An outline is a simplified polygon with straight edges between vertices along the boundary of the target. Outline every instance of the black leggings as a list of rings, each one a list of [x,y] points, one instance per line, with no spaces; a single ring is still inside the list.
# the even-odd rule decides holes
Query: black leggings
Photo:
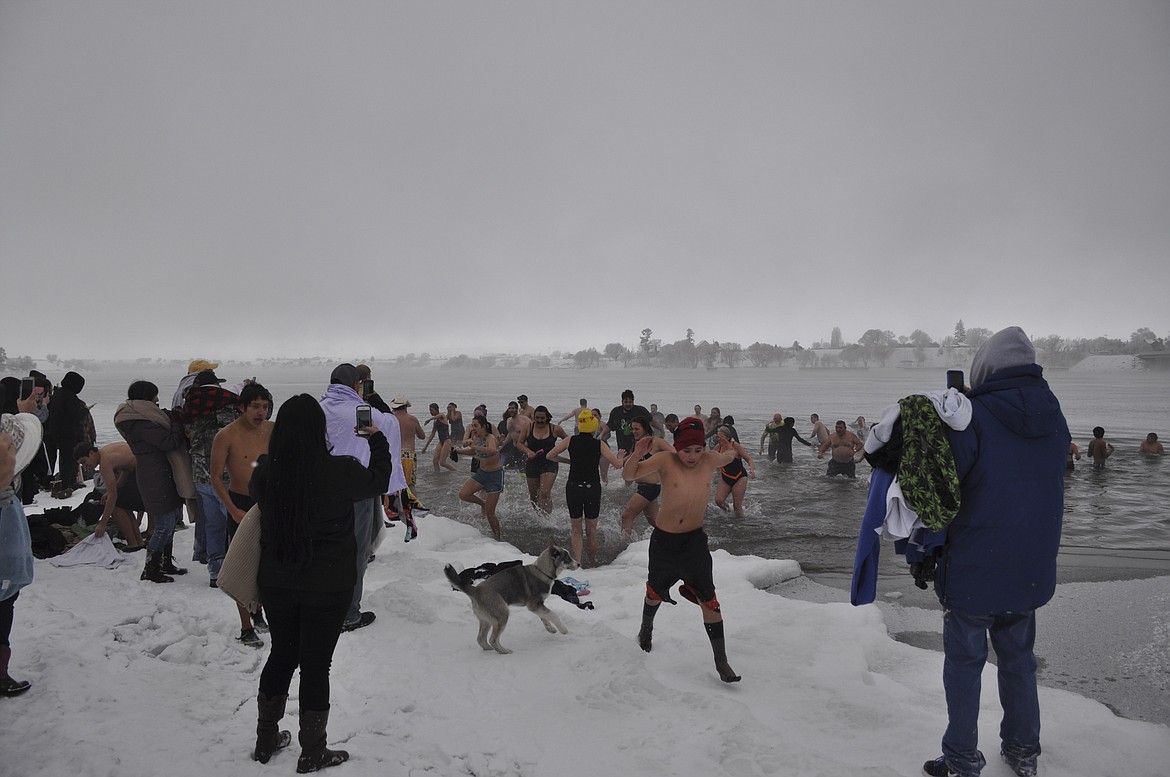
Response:
[[[300,708],[306,710],[328,710],[330,696],[329,673],[333,655],[353,593],[353,589],[331,592],[306,591],[262,586],[260,592],[270,627],[271,651],[261,675],[259,690],[268,697],[287,696],[294,670],[300,667]]]
[[[14,618],[14,604],[19,595],[19,591],[16,594],[0,602],[0,647],[6,647],[10,646],[10,636]]]

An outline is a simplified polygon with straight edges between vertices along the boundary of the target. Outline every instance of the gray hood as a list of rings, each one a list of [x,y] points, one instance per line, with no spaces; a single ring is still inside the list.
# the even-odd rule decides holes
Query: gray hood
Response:
[[[970,388],[978,387],[992,374],[1004,368],[1030,365],[1035,363],[1035,348],[1023,330],[1016,325],[999,331],[982,346],[976,354],[972,362],[970,378]]]

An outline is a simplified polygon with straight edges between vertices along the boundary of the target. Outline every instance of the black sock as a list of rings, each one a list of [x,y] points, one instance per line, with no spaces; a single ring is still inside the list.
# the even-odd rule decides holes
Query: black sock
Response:
[[[651,652],[652,641],[653,621],[660,605],[652,605],[648,603],[644,603],[642,622],[638,637],[638,641],[640,648],[647,652]]]

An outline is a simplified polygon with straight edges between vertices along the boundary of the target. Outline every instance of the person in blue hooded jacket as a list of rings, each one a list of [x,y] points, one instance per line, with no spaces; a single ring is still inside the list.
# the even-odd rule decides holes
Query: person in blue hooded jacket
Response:
[[[944,609],[944,684],[949,721],[942,739],[942,756],[923,765],[924,773],[933,777],[974,777],[986,763],[977,745],[981,676],[987,656],[988,634],[996,653],[999,693],[1003,716],[1000,728],[1001,756],[1018,777],[1036,775],[1040,726],[1034,649],[1036,609],[1050,601],[1056,586],[1056,561],[1062,525],[1065,460],[1072,439],[1058,401],[1043,378],[1032,343],[1020,327],[1010,327],[995,334],[974,356],[967,395],[973,408],[972,421],[964,431],[946,430],[960,482],[961,504],[937,561],[935,591]]]

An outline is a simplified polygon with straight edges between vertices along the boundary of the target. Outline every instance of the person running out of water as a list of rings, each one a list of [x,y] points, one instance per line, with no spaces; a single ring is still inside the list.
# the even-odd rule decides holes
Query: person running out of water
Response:
[[[828,438],[830,434],[824,423],[820,421],[819,415],[816,413],[810,414],[810,420],[812,424],[812,429],[810,437],[816,437],[819,444],[823,445]]]
[[[1097,470],[1101,470],[1105,469],[1105,460],[1113,454],[1114,450],[1114,446],[1104,440],[1105,431],[1103,427],[1097,426],[1092,431],[1094,439],[1090,441],[1087,450],[1087,454],[1093,459],[1093,468]]]
[[[438,435],[438,442],[432,458],[433,471],[438,473],[442,467],[454,471],[456,467],[449,461],[449,455],[454,444],[459,444],[461,440],[453,440],[449,432],[449,424],[448,417],[440,411],[438,403],[430,403],[429,407],[430,417],[424,421],[424,425],[433,425],[429,436],[424,443],[421,453],[425,454],[432,441]]]
[[[561,424],[570,419],[576,419],[579,415],[581,411],[588,408],[588,402],[586,398],[581,398],[579,401],[579,408],[571,411],[567,413],[559,419],[557,423]]]
[[[823,459],[826,451],[832,449],[832,457],[828,465],[826,475],[830,477],[837,475],[845,475],[850,478],[856,478],[855,468],[857,463],[864,458],[863,452],[864,446],[860,439],[857,435],[847,429],[846,423],[842,420],[838,420],[835,424],[835,431],[820,447],[818,453],[818,459]]]
[[[764,447],[766,441],[768,446],[767,457],[769,461],[775,461],[779,448],[779,439],[778,430],[784,426],[784,419],[781,413],[774,413],[772,420],[765,427],[760,439],[759,455],[764,455]]]
[[[709,415],[704,421],[706,439],[712,442],[718,431],[719,427],[723,425],[723,420],[720,408],[716,407],[712,407]]]
[[[650,413],[651,429],[653,436],[663,438],[666,432],[665,423],[665,414],[660,412],[656,403],[650,403]]]
[[[504,469],[512,470],[522,468],[526,462],[525,458],[519,447],[525,437],[532,422],[530,417],[520,414],[517,401],[511,401],[496,429],[500,437],[499,450]]]
[[[633,524],[638,514],[644,514],[650,527],[654,528],[659,509],[658,499],[661,489],[660,480],[658,474],[649,474],[636,482],[635,492],[630,498],[622,514],[622,532],[627,540],[633,540]],[[672,446],[664,440],[653,435],[651,422],[643,417],[633,419],[634,448],[630,455],[644,461],[659,450],[672,450]]]
[[[502,539],[501,525],[495,512],[497,503],[503,490],[504,480],[500,457],[495,435],[491,432],[488,421],[477,415],[467,427],[470,439],[467,445],[458,449],[459,453],[470,456],[479,462],[479,467],[464,484],[459,493],[459,498],[463,501],[478,505],[482,515],[488,522],[493,536],[497,541]],[[479,491],[483,491],[483,497],[478,496]]]
[[[522,394],[517,397],[518,407],[518,415],[533,419],[535,410],[534,407],[529,404],[528,396],[526,394]]]
[[[462,444],[466,434],[464,426],[462,413],[458,409],[456,403],[449,402],[446,409],[446,413],[449,426],[449,436],[452,441],[452,447]],[[458,454],[451,451],[448,458],[453,462],[458,462]]]
[[[729,431],[731,439],[737,443],[741,442],[735,424],[734,416],[728,415],[723,417],[721,427],[726,427]]]
[[[741,679],[730,666],[726,654],[723,619],[713,580],[713,565],[703,524],[706,507],[710,499],[712,474],[735,459],[735,451],[721,452],[705,450],[705,433],[702,419],[694,417],[683,420],[672,450],[657,452],[648,459],[639,461],[635,456],[628,457],[623,467],[623,477],[630,482],[653,473],[658,474],[662,482],[662,507],[650,540],[648,573],[641,628],[638,635],[639,646],[645,651],[651,652],[654,619],[663,601],[674,603],[669,591],[676,581],[683,581],[679,594],[700,606],[703,622],[712,647],[716,667],[721,680],[730,683]]]
[[[560,440],[568,436],[561,426],[550,423],[550,413],[547,407],[541,405],[534,408],[533,419],[527,435],[517,446],[526,457],[525,468],[526,479],[531,501],[534,506],[546,513],[552,513],[552,501],[551,494],[559,468],[557,462],[549,459],[547,455]]]
[[[1139,450],[1140,453],[1150,455],[1164,455],[1164,448],[1162,443],[1158,441],[1158,437],[1156,433],[1150,432],[1140,445]]]
[[[650,411],[646,408],[635,403],[634,392],[630,389],[625,389],[621,395],[621,404],[612,408],[607,423],[607,428],[614,434],[616,446],[619,452],[629,453],[633,449],[634,440],[631,425],[634,418],[641,417],[650,418]]]
[[[1070,472],[1075,470],[1075,461],[1081,460],[1081,455],[1079,447],[1075,443],[1070,441],[1070,444],[1067,457],[1065,470]]]
[[[676,414],[670,413],[665,416],[664,425],[666,431],[670,433],[671,437],[670,441],[677,439],[680,420]]]
[[[852,430],[864,444],[869,434],[869,427],[864,416],[859,415],[854,423],[850,425]]]
[[[608,446],[611,435],[611,431],[609,425],[602,419],[602,415],[599,408],[593,408],[590,413],[597,419],[598,425],[593,433],[593,437],[599,440],[603,445]],[[600,475],[602,484],[607,484],[610,465],[607,459],[602,458],[600,465]]]
[[[777,429],[777,444],[776,463],[793,463],[792,444],[794,439],[807,447],[814,447],[813,443],[801,437],[796,429],[794,417],[785,417],[783,426]]]
[[[620,468],[623,461],[595,435],[600,427],[599,412],[583,408],[578,414],[575,434],[560,440],[547,455],[551,460],[563,462],[561,455],[567,451],[569,455],[569,471],[565,488],[565,496],[571,524],[571,547],[574,558],[584,566],[587,561],[582,555],[584,544],[588,553],[588,566],[597,566],[597,521],[600,513],[601,495],[601,482],[600,467],[602,460]]]
[[[718,428],[714,449],[719,452],[731,452],[737,456],[734,460],[720,469],[720,477],[717,483],[715,498],[716,505],[725,512],[728,510],[726,500],[728,495],[732,495],[734,515],[738,518],[743,518],[743,497],[747,487],[749,474],[753,480],[756,474],[753,460],[747,450],[732,437],[733,429],[725,425]],[[747,467],[743,466],[746,461]]]

